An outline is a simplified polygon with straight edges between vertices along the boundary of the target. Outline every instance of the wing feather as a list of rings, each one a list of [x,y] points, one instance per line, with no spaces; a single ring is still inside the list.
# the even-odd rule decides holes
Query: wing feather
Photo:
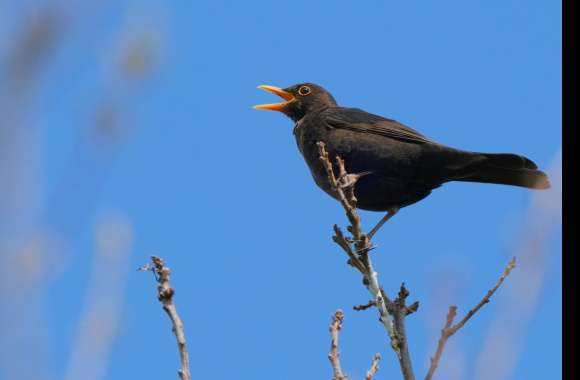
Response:
[[[417,131],[402,124],[396,121],[371,114],[359,109],[353,108],[343,108],[335,107],[324,112],[323,117],[325,121],[330,127],[364,133],[368,133],[404,141],[416,143],[428,143],[433,142]]]

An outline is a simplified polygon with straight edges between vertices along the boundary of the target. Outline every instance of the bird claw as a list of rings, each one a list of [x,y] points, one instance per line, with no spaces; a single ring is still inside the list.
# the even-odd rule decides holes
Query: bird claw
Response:
[[[370,246],[362,248],[362,249],[356,251],[356,252],[358,255],[365,254],[378,247],[377,245],[370,245]]]
[[[366,172],[359,173],[353,174],[346,174],[342,176],[337,180],[339,187],[343,190],[351,188],[357,183],[359,179],[367,175],[373,173],[369,171]]]

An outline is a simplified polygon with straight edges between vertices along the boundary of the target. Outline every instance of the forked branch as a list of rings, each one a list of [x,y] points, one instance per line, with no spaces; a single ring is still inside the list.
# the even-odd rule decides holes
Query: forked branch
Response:
[[[324,142],[318,142],[319,156],[322,164],[326,171],[329,183],[332,189],[343,208],[350,223],[347,229],[351,233],[352,237],[346,237],[340,228],[335,224],[333,240],[348,256],[347,263],[357,269],[363,275],[363,283],[373,297],[367,304],[355,306],[354,310],[365,310],[376,306],[379,312],[379,319],[388,333],[392,347],[397,355],[404,380],[415,380],[409,352],[405,327],[405,317],[418,309],[419,303],[415,302],[407,307],[406,302],[409,293],[403,283],[396,299],[391,300],[380,285],[377,272],[373,268],[369,252],[374,248],[368,235],[363,232],[361,220],[357,212],[356,206],[357,202],[354,192],[354,186],[356,182],[364,174],[351,174],[346,171],[345,163],[338,155],[333,166]],[[516,265],[513,258],[496,284],[459,322],[453,325],[457,312],[457,306],[451,306],[448,312],[445,325],[442,330],[435,355],[431,360],[431,365],[424,380],[431,380],[436,370],[448,339],[460,329],[488,302]],[[340,380],[345,379],[340,366],[337,348],[333,343],[334,351],[329,355],[335,371],[335,379]],[[343,314],[337,312],[331,330],[337,334],[342,322]],[[367,379],[371,379],[374,374],[373,369],[378,362],[376,358],[367,375]],[[338,171],[338,178],[334,173]]]
[[[374,248],[371,243],[369,238],[363,231],[361,220],[356,209],[357,200],[354,194],[354,186],[360,175],[351,174],[346,171],[345,163],[340,157],[336,156],[336,165],[339,176],[335,176],[335,171],[324,143],[319,141],[318,145],[320,160],[326,171],[329,182],[339,201],[343,207],[350,224],[347,229],[353,236],[346,238],[339,227],[335,224],[333,240],[348,255],[348,263],[359,271],[362,275],[364,285],[373,297],[369,307],[376,306],[379,312],[379,319],[387,332],[390,339],[391,346],[397,355],[401,369],[405,380],[414,380],[414,376],[407,341],[404,318],[417,308],[419,304],[415,303],[409,307],[405,304],[409,293],[402,283],[399,294],[395,300],[391,300],[381,286],[378,277],[378,273],[374,270],[369,252]]]
[[[344,318],[344,314],[342,310],[338,310],[334,313],[329,330],[331,334],[331,348],[328,356],[333,370],[333,380],[348,380],[347,376],[343,372],[340,361],[339,344],[339,333],[342,327],[342,323]],[[379,368],[378,365],[381,358],[380,354],[377,353],[373,358],[370,369],[366,372],[365,380],[372,380]]]

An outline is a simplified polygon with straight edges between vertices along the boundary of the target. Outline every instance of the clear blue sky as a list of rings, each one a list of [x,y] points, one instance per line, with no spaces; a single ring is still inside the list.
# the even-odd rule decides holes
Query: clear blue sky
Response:
[[[177,306],[185,322],[194,379],[330,379],[328,359],[330,316],[339,307],[347,312],[341,343],[344,370],[361,380],[375,351],[384,355],[377,379],[399,379],[397,363],[374,311],[354,312],[351,307],[369,300],[358,276],[331,240],[332,224],[346,225],[343,209],[315,186],[295,145],[291,121],[277,113],[253,110],[252,105],[273,101],[274,97],[255,88],[262,83],[284,86],[307,81],[324,85],[343,106],[354,106],[401,121],[437,141],[468,150],[521,153],[548,170],[561,147],[561,4],[549,0],[436,1],[184,1],[174,2],[127,0],[86,6],[72,2],[63,20],[63,33],[36,80],[23,125],[31,142],[23,144],[35,205],[31,213],[14,212],[23,218],[21,235],[42,229],[59,243],[50,251],[49,272],[36,302],[48,379],[60,379],[69,371],[80,317],[91,308],[90,284],[121,302],[119,318],[106,359],[105,379],[177,379],[178,357],[170,326],[157,301],[153,276],[135,271],[152,253],[164,257],[172,268]],[[483,347],[499,326],[520,328],[509,338],[516,360],[509,379],[555,379],[561,375],[561,231],[557,224],[535,256],[517,249],[538,237],[537,224],[528,220],[533,192],[519,188],[460,183],[444,185],[425,200],[400,212],[376,237],[375,265],[389,294],[394,294],[403,280],[422,306],[407,322],[412,355],[418,378],[423,377],[448,305],[457,304],[464,313],[492,286],[510,257],[517,253],[522,263],[493,302],[484,308],[450,343],[439,378],[472,379],[481,369]],[[132,231],[129,262],[119,264],[119,287],[106,289],[107,278],[118,276],[106,266],[95,271],[95,227],[110,214],[121,215]],[[142,79],[124,81],[115,76],[112,62],[125,40],[142,33],[153,40],[155,68]],[[121,139],[106,147],[88,142],[94,109],[105,100],[120,108]],[[37,7],[30,1],[17,6],[0,6],[0,58],[6,59],[19,24]],[[6,214],[0,238],[10,242],[10,214]],[[0,379],[13,371],[14,362],[0,362]],[[371,227],[381,215],[362,211],[365,225]],[[533,293],[529,303],[512,302],[511,294],[524,294]],[[541,268],[540,278],[523,269],[535,263]],[[559,204],[557,188],[549,198]],[[92,323],[96,340],[104,337]]]

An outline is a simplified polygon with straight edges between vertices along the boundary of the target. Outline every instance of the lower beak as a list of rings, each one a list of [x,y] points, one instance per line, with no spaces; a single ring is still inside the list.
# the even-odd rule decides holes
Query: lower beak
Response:
[[[278,87],[266,85],[262,85],[257,87],[264,90],[276,94],[287,101],[279,103],[271,104],[263,104],[254,106],[255,109],[282,111],[287,105],[295,100],[295,98],[293,94],[282,89]]]

